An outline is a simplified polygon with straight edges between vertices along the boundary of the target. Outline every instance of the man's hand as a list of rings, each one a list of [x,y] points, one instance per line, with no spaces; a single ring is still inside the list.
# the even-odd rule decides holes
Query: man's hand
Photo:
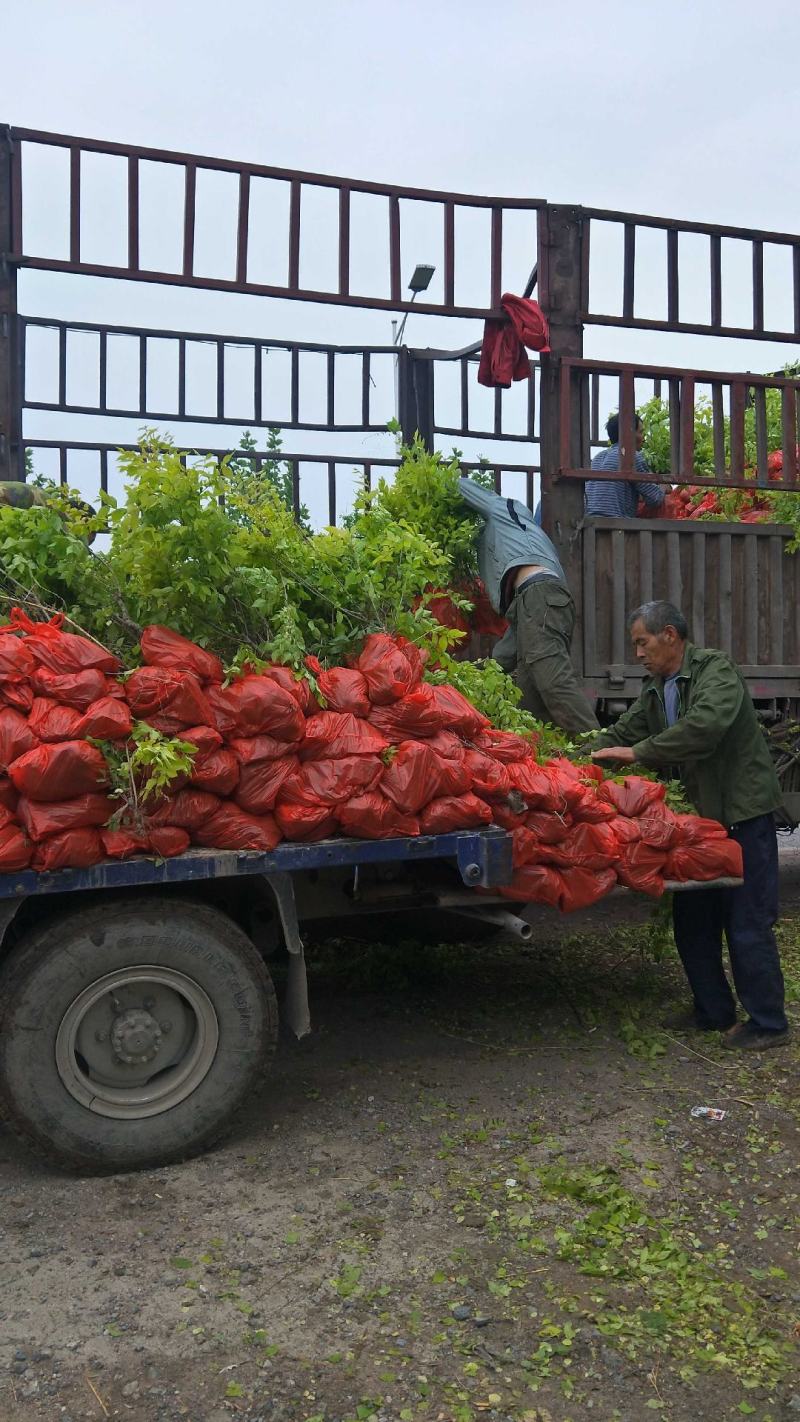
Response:
[[[635,763],[635,756],[632,747],[614,746],[592,752],[591,758],[593,762],[615,762],[628,765]]]

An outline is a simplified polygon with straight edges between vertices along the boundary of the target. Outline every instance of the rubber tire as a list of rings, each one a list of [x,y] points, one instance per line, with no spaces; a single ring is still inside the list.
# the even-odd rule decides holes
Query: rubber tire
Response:
[[[234,1128],[236,1116],[256,1091],[268,1067],[278,1036],[278,1010],[271,976],[249,939],[230,919],[213,908],[172,898],[148,898],[143,904],[130,899],[79,911],[48,921],[22,939],[0,968],[0,1103],[12,1127],[53,1164],[87,1173],[133,1170],[181,1161],[208,1148]],[[66,1009],[82,990],[106,973],[140,963],[158,964],[185,973],[206,991],[218,1017],[220,1040],[209,1073],[186,1099],[158,1115],[136,1120],[118,1120],[94,1114],[72,1097],[59,1076],[55,1061],[55,1037]]]

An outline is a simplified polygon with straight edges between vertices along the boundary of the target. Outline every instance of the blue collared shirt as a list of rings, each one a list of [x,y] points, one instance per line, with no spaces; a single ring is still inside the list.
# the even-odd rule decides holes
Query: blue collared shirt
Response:
[[[586,515],[625,518],[636,518],[639,497],[643,498],[647,504],[656,507],[662,505],[665,495],[665,487],[654,483],[610,480],[588,480],[585,486]],[[619,444],[615,444],[599,452],[592,460],[592,469],[615,471],[620,467]],[[634,467],[638,473],[650,473],[649,467],[643,455],[637,451],[634,460]]]

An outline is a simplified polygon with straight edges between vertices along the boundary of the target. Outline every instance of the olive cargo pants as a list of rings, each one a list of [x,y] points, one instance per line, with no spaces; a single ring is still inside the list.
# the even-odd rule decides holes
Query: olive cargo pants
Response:
[[[530,582],[514,596],[506,613],[510,626],[492,653],[507,672],[511,673],[523,693],[521,706],[539,720],[553,723],[573,735],[598,728],[599,723],[579,683],[570,658],[570,649],[575,623],[575,605],[570,591],[559,578],[542,578]]]

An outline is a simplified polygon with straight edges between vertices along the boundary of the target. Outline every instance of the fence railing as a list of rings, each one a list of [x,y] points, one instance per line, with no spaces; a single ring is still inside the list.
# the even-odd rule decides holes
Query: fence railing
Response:
[[[669,446],[669,470],[646,476],[662,481],[737,488],[767,487],[798,490],[798,466],[800,462],[800,378],[783,375],[755,375],[564,358],[560,366],[559,451],[558,477],[580,479],[641,479],[635,468],[637,407],[654,397],[664,401],[666,438]],[[600,443],[600,410],[616,406],[619,413],[620,470],[614,472],[591,468],[592,448]],[[698,468],[696,414],[703,409],[704,451]],[[769,453],[781,449],[782,468],[768,468]],[[601,398],[601,381],[611,381],[612,393]]]
[[[302,485],[302,467],[308,465],[325,474],[326,481],[328,523],[335,526],[340,509],[338,479],[343,473],[349,480],[351,489],[371,489],[384,472],[397,469],[400,458],[372,456],[284,451],[270,452],[202,446],[181,451],[182,462],[187,463],[197,456],[210,455],[217,459],[229,458],[248,462],[256,472],[268,463],[284,465],[290,473],[293,512],[297,515],[310,491]],[[110,474],[116,471],[116,456],[122,451],[134,451],[138,446],[129,442],[110,442],[32,438],[24,443],[34,459],[37,451],[55,451],[58,481],[64,485],[77,483],[70,466],[71,455],[95,457],[98,489],[107,494],[111,492]],[[460,464],[465,474],[478,469],[492,473],[496,491],[501,492],[503,474],[511,474],[524,480],[526,502],[532,507],[535,492],[534,477],[539,471],[539,465],[485,460],[462,460]]]
[[[597,209],[583,209],[583,319],[590,324],[779,341],[800,340],[800,239],[799,235],[678,220]],[[661,318],[636,314],[637,298],[642,295],[641,282],[637,282],[637,241],[644,234],[664,234],[663,263],[664,312]],[[594,276],[592,257],[592,236],[601,222],[611,234],[622,238],[615,265],[620,299],[611,311],[594,305]],[[691,305],[707,304],[708,319],[685,318],[685,286],[681,280],[681,251],[692,240],[692,274],[696,281],[699,267],[704,261],[706,272],[701,289],[692,293]],[[786,259],[780,276],[781,308],[787,315],[779,324],[768,325],[765,316],[765,257],[772,257],[780,268],[782,256]],[[748,325],[726,319],[726,305],[744,300],[752,316]],[[743,257],[724,281],[725,257],[729,257],[733,267],[735,256]],[[697,248],[698,239],[708,244],[704,255]],[[653,283],[652,263],[648,263],[648,280]]]
[[[12,145],[12,257],[28,267],[381,309],[411,310],[402,268],[404,204],[426,204],[439,231],[442,266],[442,298],[414,301],[415,310],[442,315],[483,316],[498,305],[503,286],[504,214],[513,210],[534,213],[545,204],[543,199],[470,195],[342,178],[225,159],[16,128],[5,130]],[[63,155],[62,249],[59,255],[33,247],[25,229],[27,175],[31,149]],[[83,199],[85,163],[91,158],[103,157],[120,170],[106,187],[116,189],[125,238],[124,249],[112,262],[88,258],[84,238],[87,215]],[[143,249],[143,186],[155,164],[177,179],[175,265],[152,268]],[[385,289],[380,296],[359,290],[359,273],[351,271],[355,198],[379,200],[381,237],[376,242],[373,212],[370,240],[375,248],[381,240],[386,254]],[[470,264],[485,269],[489,300],[484,306],[458,300],[457,290],[462,277],[456,256],[458,223],[467,210],[484,210],[491,215],[481,254],[476,254],[471,233]],[[328,194],[334,199],[321,232],[318,213],[313,218],[314,242],[335,256],[335,276],[324,285],[312,288],[303,279],[305,230],[304,204],[311,194]],[[200,269],[196,248],[203,207],[203,185],[211,174],[229,176],[228,192],[215,192],[214,223],[218,235],[228,232],[227,248],[218,259],[224,270],[213,274]],[[266,248],[280,252],[284,271],[266,280],[258,277]]]

